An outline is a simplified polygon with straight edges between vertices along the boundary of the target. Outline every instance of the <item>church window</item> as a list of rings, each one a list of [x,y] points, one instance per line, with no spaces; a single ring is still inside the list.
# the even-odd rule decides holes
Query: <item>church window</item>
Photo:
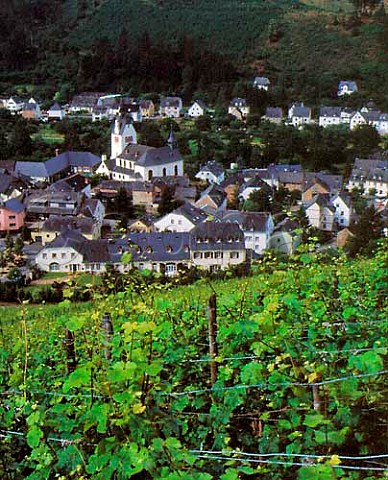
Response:
[[[177,176],[178,176],[178,167],[176,164],[174,167],[174,175]]]
[[[167,175],[166,170],[166,168],[163,168],[162,175],[162,176],[166,176]]]

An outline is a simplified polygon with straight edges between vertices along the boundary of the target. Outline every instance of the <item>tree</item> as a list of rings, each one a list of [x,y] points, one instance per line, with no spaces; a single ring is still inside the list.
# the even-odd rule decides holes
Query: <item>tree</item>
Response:
[[[357,157],[365,158],[371,154],[374,150],[378,148],[380,140],[380,137],[375,127],[368,125],[361,125],[350,132],[350,136],[351,148],[353,154],[359,156]]]
[[[252,192],[249,196],[248,200],[245,201],[243,205],[243,210],[247,211],[251,211],[268,212],[271,210],[271,204],[270,193],[265,189],[260,189]]]
[[[372,255],[376,248],[377,241],[383,237],[383,222],[380,214],[372,207],[365,208],[365,209],[359,218],[358,222],[353,226],[352,231],[354,235],[349,241],[347,248],[350,256],[354,258],[357,254]]]
[[[158,206],[158,215],[163,216],[170,212],[182,204],[180,201],[174,200],[175,190],[174,186],[165,186],[162,190],[160,202]]]
[[[15,124],[8,138],[8,144],[10,152],[14,156],[27,157],[31,155],[32,151],[32,143],[28,129],[25,120],[19,119]]]

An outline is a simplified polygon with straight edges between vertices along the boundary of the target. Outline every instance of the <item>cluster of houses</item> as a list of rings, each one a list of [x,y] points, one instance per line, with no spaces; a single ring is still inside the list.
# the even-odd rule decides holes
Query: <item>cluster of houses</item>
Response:
[[[119,113],[124,111],[136,122],[157,117],[178,118],[184,116],[191,118],[197,118],[211,111],[202,99],[195,99],[188,107],[184,108],[182,98],[177,96],[161,97],[157,105],[150,99],[139,99],[119,94],[107,94],[100,92],[86,92],[75,95],[69,104],[62,106],[55,101],[47,111],[42,111],[38,102],[32,97],[27,100],[23,100],[18,96],[0,99],[0,106],[7,109],[14,114],[18,113],[27,119],[33,119],[47,121],[60,121],[68,115],[85,115],[94,121],[113,120]],[[291,125],[298,128],[304,125],[316,123],[323,127],[342,124],[348,126],[351,130],[361,125],[371,125],[382,135],[388,134],[388,113],[382,112],[371,102],[364,106],[359,110],[355,110],[338,106],[321,106],[316,119],[312,113],[312,109],[301,102],[293,102],[285,113],[281,107],[268,107],[262,119],[275,123]],[[245,98],[237,97],[230,100],[227,113],[243,121],[250,115],[250,106]],[[356,93],[358,89],[355,81],[339,81],[337,96],[342,97]],[[253,88],[265,91],[269,90],[271,83],[267,77],[256,76],[252,83]]]
[[[271,165],[267,168],[227,171],[216,161],[207,161],[196,174],[197,185],[184,176],[184,162],[171,131],[165,146],[158,148],[138,144],[136,132],[130,115],[121,115],[112,122],[111,137],[111,156],[101,158],[89,152],[62,152],[43,162],[30,162],[18,161],[10,165],[5,162],[0,174],[0,232],[19,232],[24,226],[29,229],[33,243],[26,247],[30,260],[42,270],[68,272],[80,271],[103,272],[109,264],[123,271],[130,266],[121,262],[123,252],[130,252],[130,264],[140,269],[150,269],[170,275],[176,274],[180,269],[193,266],[213,271],[248,262],[270,248],[286,253],[293,253],[301,241],[301,233],[296,222],[287,217],[276,223],[270,212],[248,212],[232,209],[229,205],[244,204],[255,191],[261,190],[270,197],[280,187],[300,192],[301,203],[311,226],[327,232],[336,232],[349,226],[355,216],[348,190],[357,189],[371,195],[384,206],[388,195],[388,160],[383,158],[367,159],[356,159],[349,181],[345,185],[342,176],[319,172],[304,172],[300,165]],[[107,216],[105,205],[122,191],[126,191],[127,199],[144,213],[128,223],[124,238],[111,235],[117,222]],[[180,206],[164,216],[157,216],[158,207],[167,188],[172,191]],[[103,179],[93,188],[89,177],[96,172]],[[202,186],[198,192],[198,181]]]

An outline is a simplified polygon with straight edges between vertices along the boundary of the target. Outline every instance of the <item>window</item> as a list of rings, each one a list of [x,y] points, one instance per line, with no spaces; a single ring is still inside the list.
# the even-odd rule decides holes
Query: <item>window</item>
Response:
[[[71,255],[72,260],[75,256],[75,254],[73,251],[71,254]]]
[[[52,253],[51,257],[54,258],[56,258],[57,257],[57,253]]]
[[[194,259],[198,259],[202,258],[202,252],[194,252]]]
[[[215,252],[214,254],[214,258],[218,259],[222,259],[223,257],[223,252]]]
[[[67,253],[63,252],[62,251],[61,256],[62,259],[66,258],[66,254]]]
[[[172,217],[171,222],[171,224],[174,224],[175,221]]]
[[[42,256],[43,259],[47,259],[47,253],[43,253]]]
[[[16,223],[10,223],[10,229],[12,227],[16,227]]]
[[[165,271],[166,275],[173,275],[176,271],[176,265],[172,263],[170,263],[166,265],[166,267]]]
[[[230,252],[230,258],[233,259],[238,259],[239,257],[239,252]]]
[[[205,252],[204,254],[204,258],[206,259],[213,258],[213,252]]]
[[[14,215],[9,215],[8,219],[9,217],[9,220],[13,220],[17,217]]]
[[[59,270],[59,266],[58,263],[51,263],[49,267],[50,271],[57,271]]]

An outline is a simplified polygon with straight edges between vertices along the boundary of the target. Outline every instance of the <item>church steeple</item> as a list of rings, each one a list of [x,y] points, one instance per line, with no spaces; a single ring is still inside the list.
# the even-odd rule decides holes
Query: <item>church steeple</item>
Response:
[[[176,148],[177,145],[174,133],[172,124],[171,124],[169,137],[168,137],[167,141],[167,145],[170,147],[171,151],[175,148]]]

